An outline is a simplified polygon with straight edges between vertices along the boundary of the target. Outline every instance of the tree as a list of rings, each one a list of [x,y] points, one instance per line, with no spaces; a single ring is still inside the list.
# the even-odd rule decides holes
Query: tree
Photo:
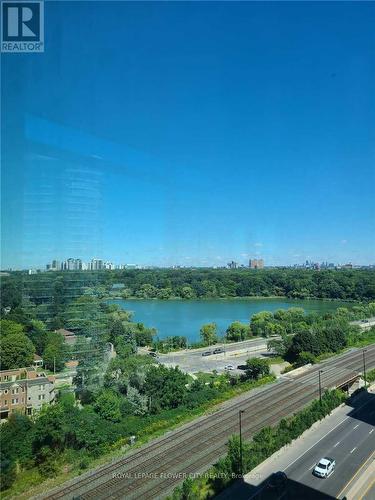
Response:
[[[129,386],[127,392],[127,400],[130,406],[132,414],[140,416],[147,414],[149,410],[150,402],[150,398],[146,396],[141,394],[135,387]]]
[[[267,336],[267,325],[271,322],[273,322],[273,314],[267,311],[263,311],[253,315],[251,318],[250,326],[252,334],[257,336],[261,335],[263,336]]]
[[[10,320],[6,320],[2,319],[0,322],[0,326],[1,334],[4,337],[10,335],[19,334],[23,334],[24,332],[24,326],[20,324]]]
[[[183,288],[182,286],[181,292],[180,294],[182,298],[187,299],[191,299],[195,297],[195,294],[193,289],[189,286],[184,286]]]
[[[44,364],[48,369],[57,371],[61,371],[64,367],[67,356],[68,347],[64,344],[64,340],[63,336],[56,332],[48,332],[46,340],[46,345],[43,354],[43,358]]]
[[[13,460],[8,456],[3,448],[0,448],[0,491],[3,491],[11,487],[14,482],[16,478],[16,465],[15,460]]]
[[[157,293],[157,298],[160,299],[165,300],[169,299],[172,295],[172,289],[170,288],[161,288]]]
[[[229,468],[230,472],[238,475],[243,473],[249,469],[250,444],[242,441],[242,471],[241,468],[240,441],[239,435],[234,435],[229,438],[228,444],[228,453],[226,459],[229,463]]]
[[[137,347],[136,345],[135,334],[134,332],[136,328],[134,324],[125,323],[117,318],[112,324],[110,328],[110,340],[114,345],[117,354],[122,357],[126,357],[136,353]]]
[[[136,324],[136,328],[134,331],[135,334],[135,338],[137,346],[148,346],[152,345],[153,340],[153,336],[156,334],[156,330],[153,328],[146,328],[143,323],[138,323]]]
[[[39,320],[31,320],[31,327],[27,334],[30,339],[33,343],[36,349],[37,354],[42,355],[46,345],[47,341],[47,332],[45,324]]]
[[[151,356],[141,355],[134,355],[125,359],[118,356],[111,360],[106,372],[104,381],[107,388],[111,388],[122,394],[126,394],[128,386],[130,383],[140,389],[140,381],[145,379],[147,368],[155,363],[155,362]]]
[[[207,345],[209,345],[213,344],[217,342],[217,327],[216,323],[210,323],[202,326],[200,330],[200,334],[203,342]]]
[[[6,422],[3,422],[1,426],[0,441],[0,450],[4,453],[3,457],[8,459],[10,463],[17,462],[20,466],[25,466],[29,464],[33,457],[32,448],[33,432],[34,424],[32,420],[25,415],[17,412],[11,414]]]
[[[246,377],[250,379],[255,379],[255,380],[264,376],[269,375],[270,369],[268,361],[264,359],[258,358],[251,358],[246,361],[246,367],[245,371],[246,373]]]
[[[113,343],[115,343],[117,337],[121,337],[124,336],[125,332],[125,328],[122,321],[119,319],[115,319],[112,323],[110,327],[110,338],[109,340]]]
[[[245,340],[250,334],[250,329],[249,325],[244,324],[239,321],[235,321],[227,328],[226,332],[226,336],[229,341],[233,341],[235,342]]]
[[[298,355],[296,363],[298,366],[302,366],[308,364],[315,364],[316,362],[317,361],[315,356],[310,352],[307,352],[303,351]]]
[[[295,361],[300,353],[304,351],[312,353],[314,355],[319,355],[321,351],[321,347],[320,347],[315,335],[309,331],[304,331],[296,334],[292,339],[292,341],[287,353],[286,356],[290,361]]]
[[[178,367],[172,368],[168,368],[162,365],[157,366],[152,366],[148,369],[144,385],[144,393],[149,397],[151,397],[151,411],[156,412],[162,409],[169,409],[176,408],[185,402],[187,394],[187,390],[186,386],[187,382],[187,375],[180,371]]]
[[[281,339],[272,339],[267,342],[267,351],[271,352],[277,355],[278,356],[284,357],[288,351],[289,348],[292,340],[290,336],[284,335],[283,334]]]
[[[105,419],[113,422],[117,422],[121,420],[120,401],[118,395],[112,391],[104,389],[97,397],[94,404],[94,409],[99,415]]]
[[[7,370],[17,368],[30,366],[33,362],[33,358],[35,351],[34,346],[24,333],[16,333],[12,334],[9,334],[3,337],[0,344],[0,362],[1,370]]]
[[[96,391],[102,386],[103,380],[102,363],[95,354],[94,356],[87,356],[82,358],[79,362],[75,376],[72,380],[76,387],[76,393],[82,402],[89,402],[92,400],[93,394]]]
[[[13,281],[13,277],[9,277],[8,280],[1,280],[1,291],[0,295],[1,301],[1,308],[9,307],[12,309],[16,307],[21,305],[22,301],[22,291],[21,293],[22,288],[19,284]]]
[[[69,420],[66,415],[62,406],[57,404],[43,407],[39,414],[38,418],[35,423],[34,431],[33,452],[39,451],[42,447],[47,446],[56,452],[61,451],[65,448],[66,439],[69,429]]]

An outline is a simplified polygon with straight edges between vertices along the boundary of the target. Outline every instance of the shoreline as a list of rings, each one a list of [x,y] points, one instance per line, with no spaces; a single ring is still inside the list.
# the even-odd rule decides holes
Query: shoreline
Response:
[[[133,301],[153,301],[164,302],[179,301],[187,302],[224,301],[231,301],[238,300],[236,301],[269,300],[286,300],[294,302],[295,301],[313,301],[336,302],[352,304],[362,303],[362,301],[352,299],[326,298],[319,297],[299,298],[291,298],[287,296],[248,296],[240,297],[236,296],[220,297],[197,297],[189,299],[178,297],[171,297],[167,299],[162,299],[155,297],[154,298],[130,297],[126,298],[109,296],[102,299],[104,301],[112,300]]]

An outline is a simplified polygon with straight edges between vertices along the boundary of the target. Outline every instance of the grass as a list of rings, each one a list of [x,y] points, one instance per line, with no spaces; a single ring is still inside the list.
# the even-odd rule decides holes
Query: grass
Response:
[[[367,383],[371,383],[371,382],[375,381],[375,369],[368,371],[366,375],[366,379]]]
[[[267,359],[267,360],[270,365],[273,364],[281,364],[286,362],[286,360],[280,356],[273,356],[268,358]]]
[[[361,333],[351,337],[349,337],[348,347],[364,347],[370,344],[375,343],[375,328],[372,328],[369,330]]]

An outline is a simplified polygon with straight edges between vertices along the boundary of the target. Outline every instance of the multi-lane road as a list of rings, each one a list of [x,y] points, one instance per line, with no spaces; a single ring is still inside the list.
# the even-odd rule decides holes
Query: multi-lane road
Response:
[[[358,410],[351,413],[338,425],[314,446],[305,452],[296,461],[285,468],[288,478],[297,484],[307,488],[307,491],[319,492],[335,498],[341,498],[358,470],[367,460],[375,450],[375,432],[374,428],[375,422],[375,395],[372,395]],[[326,479],[321,479],[313,475],[312,471],[316,463],[324,456],[334,457],[336,464],[335,471]]]
[[[237,481],[218,496],[218,500],[281,500],[293,500],[297,499],[312,500],[322,500],[350,498],[358,500],[365,494],[371,499],[371,482],[375,449],[375,392],[361,393],[351,399],[349,403],[338,408],[322,421],[315,424],[299,438],[259,465],[244,477],[244,481]],[[327,478],[316,477],[313,473],[314,466],[324,457],[332,457],[336,463],[335,471]],[[276,487],[270,488],[272,473],[285,473],[284,480]]]
[[[322,386],[329,388],[341,385],[361,372],[363,364],[362,351],[356,350],[314,366],[295,377],[282,377],[278,382],[267,387],[246,393],[223,404],[213,413],[195,420],[167,434],[128,454],[116,462],[107,465],[84,475],[43,497],[51,499],[71,499],[76,496],[82,499],[153,499],[164,498],[178,484],[183,480],[186,474],[203,472],[221,456],[226,453],[228,437],[238,432],[238,411],[244,410],[242,421],[243,436],[249,438],[266,425],[272,425],[306,405],[319,394],[318,383],[318,371],[322,369]],[[367,347],[366,360],[368,369],[375,368],[375,345]]]

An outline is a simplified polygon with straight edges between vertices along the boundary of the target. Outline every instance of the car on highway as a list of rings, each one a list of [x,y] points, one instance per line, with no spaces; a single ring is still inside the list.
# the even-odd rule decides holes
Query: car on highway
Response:
[[[329,477],[329,475],[333,473],[336,464],[334,459],[329,457],[325,457],[320,459],[320,460],[315,466],[313,470],[313,474],[318,477],[325,478]]]
[[[217,354],[225,352],[223,351],[225,350],[221,347],[217,348],[215,348],[213,352],[213,354]]]
[[[231,364],[229,364],[225,366],[224,369],[229,371],[234,370],[234,366]]]
[[[202,356],[208,356],[212,355],[212,352],[210,351],[206,351],[202,353]]]

